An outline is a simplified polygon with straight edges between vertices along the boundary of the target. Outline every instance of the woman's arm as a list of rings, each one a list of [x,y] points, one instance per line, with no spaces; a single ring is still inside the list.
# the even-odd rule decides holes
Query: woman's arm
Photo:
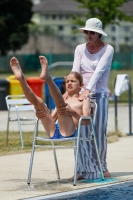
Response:
[[[94,73],[90,80],[90,81],[87,86],[86,89],[90,90],[91,91],[96,84],[98,82],[102,75],[110,66],[111,65],[114,52],[114,50],[112,46],[109,46],[106,50],[105,52],[98,63],[98,64]]]
[[[80,73],[80,65],[82,57],[82,46],[80,45],[78,45],[75,50],[74,55],[74,60],[73,64],[72,71],[75,71]]]

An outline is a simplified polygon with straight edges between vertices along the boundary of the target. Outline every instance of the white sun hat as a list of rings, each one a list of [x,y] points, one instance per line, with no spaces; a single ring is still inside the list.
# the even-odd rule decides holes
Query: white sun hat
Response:
[[[84,30],[91,31],[93,31],[101,34],[105,36],[107,36],[107,34],[103,31],[102,27],[102,23],[99,19],[95,18],[91,18],[87,20],[85,26],[86,27],[80,28],[79,27],[79,31],[83,33],[84,33]]]

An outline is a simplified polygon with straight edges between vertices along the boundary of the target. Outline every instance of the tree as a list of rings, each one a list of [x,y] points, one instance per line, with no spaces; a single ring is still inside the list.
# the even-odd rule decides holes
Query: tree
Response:
[[[13,50],[14,51],[21,48],[23,44],[24,45],[27,42],[29,33],[28,32],[28,26],[31,22],[32,12],[32,1],[30,0],[0,0],[0,47],[1,55],[6,55],[9,50]]]
[[[80,8],[85,8],[89,11],[86,11],[84,15],[85,19],[89,19],[90,18],[95,17],[101,20],[104,26],[104,27],[109,24],[119,24],[119,21],[123,20],[125,21],[129,21],[133,22],[133,17],[127,15],[120,10],[120,6],[124,5],[122,4],[129,1],[127,0],[74,0],[80,3]],[[79,17],[75,15],[74,16],[73,18],[76,23],[80,25],[84,25],[84,21]]]

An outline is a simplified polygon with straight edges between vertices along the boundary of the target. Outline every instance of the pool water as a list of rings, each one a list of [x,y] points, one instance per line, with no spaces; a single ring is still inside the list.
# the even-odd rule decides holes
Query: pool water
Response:
[[[124,182],[117,182],[120,181],[118,178],[108,178],[103,181],[101,180],[84,180],[80,182],[87,182],[100,183],[100,185],[82,189],[76,189],[72,191],[59,193],[42,196],[34,197],[26,199],[29,200],[133,200],[133,180],[128,181]],[[109,183],[107,184],[105,186],[105,183]]]
[[[130,182],[122,183],[121,183],[109,186],[107,186],[100,188],[95,189],[84,192],[80,192],[79,194],[77,190],[77,194],[71,195],[73,194],[61,197],[51,198],[54,200],[133,200],[133,181]]]

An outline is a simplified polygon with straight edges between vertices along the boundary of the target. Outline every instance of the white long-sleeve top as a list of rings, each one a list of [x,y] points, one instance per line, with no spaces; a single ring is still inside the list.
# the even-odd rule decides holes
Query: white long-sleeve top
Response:
[[[108,44],[107,44],[98,52],[94,54],[90,54],[87,49],[86,44],[87,43],[85,43],[77,46],[75,50],[73,66],[72,71],[76,71],[77,72],[82,73],[84,86],[82,90],[81,90],[82,92],[85,88],[90,90],[92,94],[93,93],[108,93],[108,78],[111,66],[114,50],[112,46]]]

